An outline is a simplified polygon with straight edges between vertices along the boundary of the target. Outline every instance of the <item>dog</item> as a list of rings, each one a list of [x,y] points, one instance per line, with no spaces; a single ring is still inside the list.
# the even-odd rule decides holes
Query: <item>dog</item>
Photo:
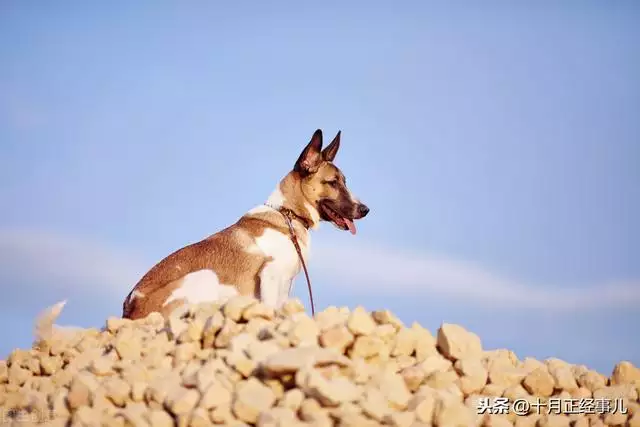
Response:
[[[356,233],[354,221],[365,217],[370,209],[352,194],[347,187],[344,174],[333,162],[340,147],[341,131],[324,150],[322,130],[318,129],[300,154],[292,169],[278,184],[265,203],[251,209],[234,224],[200,241],[173,252],[148,271],[133,288],[123,303],[123,317],[130,319],[142,318],[153,312],[159,312],[165,317],[181,305],[208,302],[223,302],[236,295],[253,296],[269,307],[279,309],[289,297],[294,279],[305,264],[310,248],[310,230],[316,230],[322,221],[330,222],[339,229]]]

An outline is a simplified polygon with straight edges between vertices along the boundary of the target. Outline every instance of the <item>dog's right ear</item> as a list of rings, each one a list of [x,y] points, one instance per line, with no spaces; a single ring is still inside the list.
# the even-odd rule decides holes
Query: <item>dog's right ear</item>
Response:
[[[310,141],[300,155],[294,166],[294,170],[304,176],[316,172],[322,160],[322,155],[321,151],[323,142],[322,139],[322,131],[318,128],[314,133]]]

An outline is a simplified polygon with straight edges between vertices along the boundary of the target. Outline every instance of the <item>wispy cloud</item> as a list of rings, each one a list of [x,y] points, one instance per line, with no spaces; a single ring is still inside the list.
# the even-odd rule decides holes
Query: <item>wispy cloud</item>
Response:
[[[4,282],[18,279],[22,283],[31,283],[35,286],[51,286],[65,298],[79,293],[111,295],[117,294],[120,298],[127,293],[147,267],[135,256],[122,248],[113,248],[101,242],[89,238],[42,230],[23,228],[0,228],[0,279]]]
[[[317,245],[312,248],[312,266],[321,274],[346,280],[351,286],[375,293],[399,293],[403,295],[422,295],[427,294],[490,306],[508,306],[526,309],[586,310],[619,307],[637,307],[640,303],[640,279],[623,282],[614,281],[585,286],[565,285],[552,287],[547,284],[536,284],[507,277],[477,264],[430,253],[410,252],[404,250],[361,242],[347,245]]]
[[[309,267],[326,277],[333,277],[348,281],[351,288],[382,295],[391,293],[410,296],[427,294],[485,306],[517,307],[521,309],[537,309],[580,310],[638,306],[640,302],[640,281],[602,283],[589,286],[554,286],[535,284],[506,277],[480,265],[435,254],[403,250],[360,241],[359,243],[332,245],[314,243]],[[64,299],[81,293],[99,294],[121,299],[151,264],[125,249],[111,247],[102,242],[82,237],[46,231],[29,229],[0,228],[0,277],[2,281],[18,277],[28,282],[57,287],[57,291]]]

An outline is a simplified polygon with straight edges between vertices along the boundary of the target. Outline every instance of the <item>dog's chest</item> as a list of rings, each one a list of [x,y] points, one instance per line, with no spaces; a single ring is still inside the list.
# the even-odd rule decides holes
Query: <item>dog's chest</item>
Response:
[[[270,270],[276,272],[281,275],[283,279],[290,280],[299,273],[301,266],[299,256],[290,235],[282,233],[273,229],[265,229],[262,235],[256,239],[256,244],[266,258],[270,259],[267,264]],[[297,233],[298,237],[298,241],[303,257],[306,261],[309,249],[309,243],[308,234],[305,229],[305,234]]]

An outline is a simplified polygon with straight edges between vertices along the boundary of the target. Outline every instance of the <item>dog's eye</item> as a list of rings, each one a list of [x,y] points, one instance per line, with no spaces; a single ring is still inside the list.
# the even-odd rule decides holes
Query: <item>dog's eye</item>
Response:
[[[333,187],[336,187],[338,185],[338,181],[336,180],[325,180],[327,181],[323,181],[327,184]]]

